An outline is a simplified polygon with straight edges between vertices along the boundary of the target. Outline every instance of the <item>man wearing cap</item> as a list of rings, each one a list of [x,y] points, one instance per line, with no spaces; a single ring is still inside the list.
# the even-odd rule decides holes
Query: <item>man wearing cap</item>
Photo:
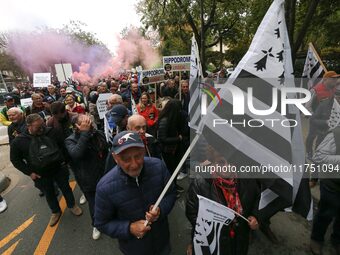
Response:
[[[117,104],[112,107],[110,111],[108,111],[105,115],[104,126],[105,134],[107,141],[108,142],[112,144],[112,138],[117,134],[122,131],[126,130],[127,121],[129,114],[128,110],[124,105],[120,104]]]
[[[16,105],[20,105],[21,104],[20,99],[20,91],[16,88],[15,88],[11,91],[11,95],[14,99]]]
[[[160,145],[158,141],[155,137],[150,134],[146,133],[147,125],[146,119],[143,116],[137,114],[130,116],[128,119],[127,126],[127,130],[130,131],[138,132],[145,146],[145,156],[148,157],[153,157],[157,158],[162,159],[161,153],[161,149]],[[109,153],[106,159],[105,170],[105,174],[116,166],[116,162],[114,160],[112,156],[113,149],[112,148],[111,153]]]
[[[11,122],[8,116],[8,110],[13,107],[18,107],[23,110],[24,110],[24,108],[15,104],[15,100],[14,99],[11,95],[7,95],[6,97],[5,95],[5,105],[0,112],[0,124],[1,122],[4,126],[8,126],[12,123]]]
[[[333,104],[334,99],[334,94],[336,90],[336,86],[339,76],[336,72],[332,71],[327,71],[324,75],[321,83],[317,84],[316,86],[311,89],[311,99],[306,105],[306,107],[310,112],[314,112],[310,120],[309,131],[306,141],[306,149],[308,157],[311,158],[313,153],[313,144],[315,139],[319,134],[324,132],[322,123],[321,125],[317,121],[321,116],[322,122],[326,122],[329,118],[330,110],[326,105]],[[324,105],[320,109],[324,110],[328,109],[325,113],[317,110],[321,104]],[[321,141],[323,137],[317,140],[317,144]],[[318,111],[318,113],[315,112]]]
[[[123,131],[115,136],[113,142],[113,151],[112,155],[117,163],[116,167],[102,178],[97,186],[96,192],[95,215],[95,225],[101,232],[118,239],[120,250],[127,255],[155,255],[170,254],[170,236],[167,216],[173,208],[175,201],[175,192],[173,184],[165,195],[158,208],[152,210],[154,204],[168,181],[170,177],[169,173],[163,161],[155,158],[144,158],[145,153],[144,144],[137,132]],[[147,219],[149,224],[145,225]]]

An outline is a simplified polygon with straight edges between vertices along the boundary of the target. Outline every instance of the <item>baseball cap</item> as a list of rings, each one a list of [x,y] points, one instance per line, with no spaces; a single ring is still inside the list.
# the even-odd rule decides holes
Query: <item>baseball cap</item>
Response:
[[[122,119],[127,115],[128,115],[128,111],[126,107],[124,105],[118,104],[119,105],[114,105],[110,111],[110,114],[114,122],[116,123],[120,121]]]
[[[327,71],[323,76],[323,78],[335,78],[340,77],[340,74],[338,74],[334,71]]]
[[[47,96],[43,98],[43,102],[52,103],[55,101],[53,97],[49,96]]]
[[[118,154],[125,150],[129,148],[134,147],[144,148],[144,144],[140,136],[137,132],[127,131],[123,131],[119,133],[113,138],[113,140],[112,151],[116,154]]]
[[[6,97],[5,95],[5,101],[13,100],[14,99],[11,95],[7,95]]]
[[[66,92],[67,93],[73,93],[74,91],[75,90],[71,87],[67,87]]]

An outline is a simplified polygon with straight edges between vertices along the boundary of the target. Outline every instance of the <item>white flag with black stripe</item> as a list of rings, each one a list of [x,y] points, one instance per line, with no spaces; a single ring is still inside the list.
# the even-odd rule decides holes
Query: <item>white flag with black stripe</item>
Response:
[[[301,86],[302,87],[307,89],[311,89],[312,88],[321,81],[323,74],[327,71],[319,56],[314,47],[312,43],[309,43],[309,45],[306,58],[302,75]]]
[[[334,98],[332,109],[330,115],[330,117],[328,121],[329,131],[330,131],[339,126],[340,122],[340,106],[337,100],[335,99]]]
[[[202,71],[197,42],[193,34],[192,40],[190,64],[190,71],[189,88],[190,92],[189,111],[190,120],[189,125],[192,128],[196,130],[198,129],[198,126],[201,121],[201,106],[200,102],[201,102],[200,80],[202,76]]]
[[[220,235],[226,233],[221,233],[223,226],[228,226],[232,222],[235,217],[234,211],[229,208],[225,206],[200,195],[197,195],[199,200],[199,208],[196,223],[193,241],[193,247],[196,255],[222,255],[220,252]]]
[[[199,128],[206,140],[224,156],[228,163],[239,167],[244,166],[260,167],[267,166],[274,166],[289,169],[292,164],[304,164],[304,149],[302,137],[301,125],[289,126],[293,119],[299,123],[299,111],[289,108],[286,116],[281,114],[281,88],[294,86],[290,47],[284,15],[284,0],[274,0],[261,23],[247,52],[225,84],[220,87],[219,95],[221,99],[220,105],[210,104]],[[270,216],[286,207],[291,206],[298,196],[300,185],[302,181],[302,176],[294,176],[292,172],[277,171],[269,173],[261,182],[264,188],[260,205],[260,209],[264,210]],[[235,115],[233,109],[244,107],[246,98],[252,109],[245,107],[243,115]],[[253,114],[257,110],[272,110],[277,107],[270,115]],[[277,93],[277,106],[273,104],[275,93]],[[310,205],[310,196],[304,192],[304,195]],[[303,213],[308,215],[309,205]]]

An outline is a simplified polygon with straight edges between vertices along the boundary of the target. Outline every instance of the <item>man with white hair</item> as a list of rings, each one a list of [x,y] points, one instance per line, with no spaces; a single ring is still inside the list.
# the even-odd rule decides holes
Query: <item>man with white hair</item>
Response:
[[[9,125],[8,130],[8,134],[10,144],[11,143],[15,137],[22,133],[26,130],[26,125],[25,121],[24,114],[23,110],[17,107],[11,107],[7,112],[8,117],[11,122],[13,122]]]
[[[114,95],[111,95],[107,101],[107,110],[111,110],[114,105],[119,104],[123,104],[123,101],[121,96],[117,94],[112,94]]]

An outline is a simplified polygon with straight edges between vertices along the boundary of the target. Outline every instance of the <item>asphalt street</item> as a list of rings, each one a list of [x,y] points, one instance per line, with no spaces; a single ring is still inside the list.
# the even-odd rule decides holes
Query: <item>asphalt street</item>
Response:
[[[11,179],[11,184],[2,194],[8,204],[8,209],[0,215],[0,254],[54,254],[58,255],[63,254],[121,254],[118,248],[117,241],[103,235],[96,241],[92,240],[92,229],[87,204],[81,206],[85,214],[79,217],[74,216],[66,209],[63,214],[59,224],[53,228],[48,227],[50,212],[44,197],[39,197],[38,192],[30,178],[22,174],[13,167],[9,160],[9,145],[0,145],[0,152],[1,159],[0,166],[0,171]],[[293,213],[278,213],[272,220],[272,228],[280,241],[280,245],[273,245],[260,231],[256,231],[248,254],[253,255],[281,254],[286,255],[304,255],[311,254],[309,250],[309,237],[312,223]],[[185,216],[185,194],[177,202],[169,217],[171,233],[172,254],[178,255],[185,254],[186,247],[190,240],[190,225]],[[75,186],[74,193],[78,202],[81,195],[80,189],[70,178],[71,186]],[[324,254],[329,255],[334,254],[328,240],[325,245]],[[186,189],[191,179],[187,178],[179,182]],[[314,188],[313,193],[317,194],[317,188]],[[61,199],[61,207],[65,204]],[[326,239],[329,240],[329,232]]]

